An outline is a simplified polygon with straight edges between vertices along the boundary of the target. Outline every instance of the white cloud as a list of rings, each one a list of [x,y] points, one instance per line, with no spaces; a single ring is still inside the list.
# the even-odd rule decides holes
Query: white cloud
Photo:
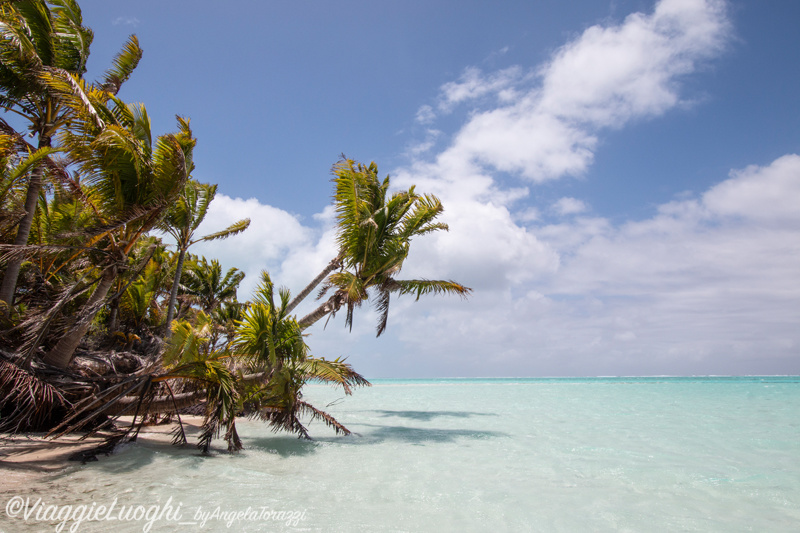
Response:
[[[435,112],[431,106],[426,104],[420,107],[415,117],[417,122],[421,124],[430,124],[435,120],[436,116]]]
[[[315,231],[302,225],[296,217],[287,212],[277,208],[259,203],[256,199],[231,198],[223,194],[217,194],[204,221],[195,233],[198,237],[220,230],[244,218],[251,218],[251,224],[245,232],[220,241],[202,242],[197,244],[190,249],[192,253],[218,259],[225,268],[236,267],[247,275],[239,289],[239,297],[243,300],[248,298],[259,279],[261,270],[268,270],[278,284],[296,281],[294,275],[286,275],[290,280],[283,281],[283,263],[289,254],[300,254],[314,246]]]
[[[652,218],[615,225],[604,219],[575,219],[562,225],[532,227],[529,241],[516,244],[542,247],[557,255],[557,267],[547,276],[513,282],[503,287],[482,287],[467,305],[457,302],[427,302],[425,311],[405,310],[397,336],[415,348],[403,348],[421,358],[442,357],[439,372],[456,363],[462,375],[679,374],[791,373],[799,371],[800,271],[800,211],[782,208],[800,204],[800,156],[788,155],[768,165],[738,171],[700,197],[664,204]],[[766,198],[779,197],[782,203],[774,210],[754,190],[765,191]],[[490,246],[487,255],[498,253]]]
[[[122,17],[118,17],[112,21],[112,25],[116,26],[121,25],[138,26],[140,22],[138,18],[134,17],[124,17],[120,16]]]
[[[561,215],[571,215],[581,213],[587,210],[587,206],[583,201],[570,197],[563,197],[554,203],[552,207],[554,211]]]
[[[388,333],[376,342],[370,340],[372,323],[366,313],[358,316],[354,334],[345,335],[340,323],[315,327],[311,341],[326,356],[351,355],[354,366],[370,376],[470,375],[562,375],[726,373],[798,373],[800,342],[800,209],[800,155],[787,155],[771,163],[737,171],[701,195],[663,203],[651,217],[621,223],[585,215],[586,205],[576,198],[563,197],[553,205],[536,206],[528,188],[510,187],[507,181],[517,175],[532,184],[586,171],[605,128],[620,128],[633,120],[660,115],[681,103],[680,80],[719,51],[729,30],[723,3],[715,0],[662,0],[651,15],[633,14],[617,25],[594,26],[556,52],[534,79],[518,70],[494,74],[468,70],[460,80],[442,87],[441,113],[456,105],[475,106],[447,148],[429,161],[418,160],[392,174],[395,188],[416,184],[418,191],[440,195],[446,208],[443,219],[452,229],[416,240],[402,276],[454,279],[476,289],[468,303],[455,298],[399,299],[393,302]],[[231,216],[208,230],[212,231],[250,213],[263,213],[264,223],[251,243],[228,250],[229,257],[245,254],[251,269],[270,264],[296,291],[334,256],[330,208],[310,229],[284,211],[230,199]],[[566,216],[556,224],[541,222],[540,213],[551,208]],[[433,107],[418,115],[433,121]]]
[[[775,161],[767,168],[752,166],[731,174],[732,179],[718,185],[706,193],[703,198],[703,204],[716,214],[736,216],[760,220],[775,220],[781,223],[800,220],[800,206],[796,200],[800,193],[800,155],[787,155]]]
[[[540,106],[543,111],[559,118],[602,127],[618,127],[631,118],[661,114],[679,101],[678,84],[679,77],[695,70],[699,61],[711,57],[720,51],[729,28],[723,1],[664,0],[658,3],[652,15],[632,14],[620,25],[607,27],[597,25],[587,29],[579,39],[564,46],[542,70],[543,84]]]
[[[467,68],[457,82],[449,82],[441,87],[441,97],[438,108],[445,112],[451,111],[454,106],[492,94],[496,96],[500,102],[508,101],[516,96],[516,92],[513,88],[514,84],[520,81],[521,71],[520,67],[512,67],[484,76],[480,70],[474,67]]]
[[[460,80],[443,85],[440,109],[448,112],[453,106],[491,95],[498,96],[494,108],[473,113],[441,157],[461,159],[464,164],[477,164],[501,171],[518,173],[535,182],[581,174],[591,164],[597,144],[597,133],[604,128],[619,128],[632,120],[660,115],[682,102],[679,93],[680,79],[695,70],[702,61],[719,53],[730,31],[724,3],[718,0],[662,0],[651,15],[633,14],[617,25],[590,27],[578,38],[559,49],[548,63],[536,71],[536,76],[526,75],[517,67],[486,75],[474,68],[466,70]]]
[[[426,132],[426,139],[411,146],[406,152],[406,154],[414,158],[419,157],[428,152],[436,145],[437,141],[442,135],[441,131],[433,129],[428,129]]]

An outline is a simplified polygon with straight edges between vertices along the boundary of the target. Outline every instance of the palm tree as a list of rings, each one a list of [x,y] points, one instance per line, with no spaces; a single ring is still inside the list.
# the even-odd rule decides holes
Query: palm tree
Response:
[[[56,150],[46,147],[29,153],[34,150],[15,133],[9,134],[0,134],[0,242],[3,249],[14,249],[6,244],[14,241],[15,228],[20,220],[25,217],[25,211],[23,205],[25,194],[25,184],[26,178],[32,170],[47,163],[51,163],[49,157]],[[10,302],[0,299],[0,318],[12,318],[12,313],[13,308]]]
[[[204,256],[188,263],[184,276],[183,291],[195,301],[205,313],[211,313],[225,301],[236,301],[236,292],[239,284],[245,277],[244,273],[235,268],[230,268],[223,276],[222,267],[218,260],[214,259],[209,263]]]
[[[25,184],[26,178],[31,171],[39,166],[50,162],[49,156],[58,150],[48,147],[35,150],[24,142],[21,137],[13,132],[8,133],[0,133],[0,242],[10,242],[11,233],[25,215],[25,211],[22,204],[25,196]]]
[[[234,352],[248,360],[253,374],[244,377],[242,381],[251,385],[243,392],[243,403],[245,411],[266,421],[277,431],[281,429],[296,433],[303,437],[308,437],[308,432],[299,417],[306,415],[322,421],[338,433],[349,434],[349,430],[329,415],[303,400],[302,387],[310,380],[319,380],[341,386],[350,395],[354,386],[370,386],[369,382],[340,359],[332,360],[312,357],[303,339],[302,329],[293,317],[288,315],[289,292],[285,289],[280,290],[276,301],[272,282],[267,272],[262,272],[262,279],[253,302],[245,312],[233,345]]]
[[[134,405],[140,404],[139,415],[171,412],[205,401],[205,419],[198,446],[207,452],[211,441],[221,426],[226,426],[225,439],[231,452],[242,448],[235,427],[235,417],[241,413],[262,419],[276,431],[286,430],[307,438],[309,433],[301,420],[302,415],[321,421],[338,433],[349,434],[349,430],[328,414],[303,400],[302,388],[309,380],[318,380],[340,386],[349,395],[356,386],[370,386],[369,382],[343,361],[311,357],[301,330],[295,319],[286,313],[290,292],[281,288],[276,303],[272,280],[264,271],[254,300],[244,312],[231,351],[216,349],[213,340],[215,323],[204,311],[197,312],[194,323],[176,318],[172,325],[172,333],[162,359],[165,372],[139,378],[143,384],[167,384],[160,396],[148,396],[154,389],[141,387],[135,396],[124,396],[137,385],[129,384],[104,392],[106,400],[94,402],[74,415],[85,420],[91,418],[86,414],[103,412],[115,416],[131,410]],[[184,391],[174,395],[168,382],[183,383]],[[246,368],[250,373],[242,375],[232,371],[231,367]],[[178,433],[178,441],[184,442],[186,437]]]
[[[175,305],[186,253],[190,246],[199,242],[224,239],[242,232],[249,227],[250,218],[240,220],[223,230],[195,239],[193,235],[206,216],[208,209],[216,194],[218,185],[202,184],[192,180],[186,184],[182,193],[175,204],[171,207],[159,228],[169,234],[175,239],[178,252],[177,264],[170,294],[167,310],[166,324],[168,328],[172,322],[175,312]]]
[[[172,325],[172,335],[163,357],[163,361],[168,373],[158,379],[178,379],[190,382],[197,388],[184,396],[195,404],[206,399],[206,410],[203,428],[198,445],[204,452],[208,452],[211,440],[223,423],[227,428],[225,436],[229,451],[239,451],[242,447],[235,426],[235,417],[239,410],[239,395],[236,378],[224,362],[230,356],[222,351],[215,350],[209,341],[213,327],[212,319],[203,312],[199,312],[194,326],[187,321],[175,321]],[[167,410],[175,407],[174,397],[171,402],[161,402]]]
[[[0,8],[0,107],[27,119],[31,134],[38,135],[38,149],[50,147],[57,132],[69,119],[70,111],[61,98],[43,78],[47,75],[57,75],[71,81],[72,93],[80,89],[71,76],[79,79],[85,72],[93,35],[90,29],[83,27],[81,9],[74,0],[19,0],[14,2],[3,2]],[[141,57],[141,50],[134,35],[115,59],[112,68],[107,71],[101,83],[105,91],[116,94],[120,86],[130,75]],[[21,247],[27,244],[43,181],[45,167],[39,166],[30,173],[24,206],[25,214],[19,223],[14,244]],[[0,287],[0,300],[12,303],[22,260],[16,257],[9,260]]]
[[[142,237],[157,225],[181,192],[193,169],[192,154],[196,143],[187,119],[178,117],[178,132],[161,136],[153,143],[149,118],[142,104],[129,105],[101,90],[85,89],[85,93],[105,126],[98,127],[92,115],[84,111],[80,105],[73,105],[72,129],[62,135],[63,143],[82,174],[84,199],[96,216],[95,225],[87,237],[87,248],[93,250],[97,258],[94,263],[92,276],[97,284],[91,296],[78,315],[76,322],[45,356],[45,362],[63,369],[71,362],[75,350],[88,329],[91,320],[102,305],[120,270],[126,266],[128,255]],[[50,83],[66,92],[70,86],[54,78]]]
[[[151,258],[147,263],[141,275],[135,279],[132,283],[128,283],[119,300],[119,309],[120,317],[126,328],[130,328],[135,332],[139,332],[146,322],[153,323],[160,318],[160,311],[156,302],[160,283],[161,265]]]
[[[386,329],[391,294],[414,294],[418,300],[424,294],[448,293],[466,297],[472,290],[453,281],[419,279],[415,280],[400,280],[395,278],[408,255],[412,238],[436,231],[448,229],[446,224],[434,221],[444,211],[440,200],[433,195],[418,195],[412,186],[409,190],[389,193],[389,176],[381,181],[378,177],[378,169],[374,162],[368,166],[345,158],[334,166],[335,184],[334,202],[338,225],[337,242],[341,253],[325,269],[330,273],[340,264],[340,270],[328,276],[322,286],[320,297],[332,289],[333,293],[321,306],[298,321],[301,328],[307,328],[326,315],[335,314],[342,306],[346,307],[346,324],[352,328],[354,309],[372,296],[379,315],[377,335],[381,335]],[[321,275],[300,294],[307,294],[325,277]],[[291,309],[298,303],[292,301]]]

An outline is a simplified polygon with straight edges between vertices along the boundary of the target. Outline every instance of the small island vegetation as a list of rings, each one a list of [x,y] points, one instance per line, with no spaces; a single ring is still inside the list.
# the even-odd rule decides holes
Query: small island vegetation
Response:
[[[389,178],[380,179],[377,166],[343,158],[332,167],[338,251],[322,272],[295,296],[276,286],[266,271],[250,301],[238,302],[237,289],[245,274],[233,268],[225,272],[218,261],[191,254],[190,247],[200,241],[234,238],[251,224],[247,218],[209,235],[197,235],[218,187],[193,179],[195,140],[188,118],[178,117],[174,132],[154,137],[145,105],[121,101],[118,93],[143,56],[137,38],[131,35],[100,80],[84,79],[93,33],[83,25],[80,7],[74,0],[1,0],[0,5],[0,106],[5,112],[0,125],[0,432],[47,431],[53,438],[72,432],[114,428],[113,442],[134,437],[142,424],[176,418],[175,443],[186,443],[179,414],[193,413],[205,416],[198,446],[207,452],[213,438],[222,433],[230,451],[243,448],[235,427],[237,416],[262,418],[272,429],[309,437],[303,420],[318,419],[343,435],[350,432],[335,419],[303,399],[303,386],[312,379],[333,384],[347,392],[370,383],[343,360],[313,356],[303,331],[323,318],[345,313],[345,325],[352,328],[355,310],[369,301],[378,312],[377,336],[386,331],[391,295],[455,294],[466,298],[471,289],[451,280],[403,279],[398,277],[415,237],[448,228],[437,220],[444,208],[437,197],[409,190],[391,191]],[[315,292],[320,303],[314,311],[298,319],[293,313],[299,304]],[[123,414],[133,418],[131,424],[118,425]],[[170,235],[175,244],[165,244],[163,236]]]

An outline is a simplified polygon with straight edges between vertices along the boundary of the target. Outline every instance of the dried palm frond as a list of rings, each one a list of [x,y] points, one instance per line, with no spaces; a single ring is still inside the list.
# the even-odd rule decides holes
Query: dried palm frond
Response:
[[[135,403],[128,404],[125,408],[115,414],[113,418],[121,416],[136,407],[137,413],[144,399],[150,388],[151,376],[146,374],[131,376],[117,384],[113,385],[101,393],[88,398],[82,403],[75,406],[74,412],[48,433],[48,437],[56,438],[81,429],[101,415],[106,413],[111,407],[124,398],[138,391],[140,399]],[[132,427],[136,420],[136,414],[132,423]]]
[[[57,388],[18,366],[12,362],[0,359],[0,411],[3,415],[0,419],[0,431],[16,433],[24,431],[39,430],[46,426],[47,422],[55,415],[66,408],[67,403],[62,394]]]
[[[39,312],[33,312],[19,325],[24,332],[22,345],[18,348],[18,354],[22,359],[21,366],[28,369],[34,355],[42,340],[47,333],[53,320],[60,312],[66,304],[89,289],[96,279],[87,284],[82,284],[85,274],[77,282],[65,288],[47,308]]]

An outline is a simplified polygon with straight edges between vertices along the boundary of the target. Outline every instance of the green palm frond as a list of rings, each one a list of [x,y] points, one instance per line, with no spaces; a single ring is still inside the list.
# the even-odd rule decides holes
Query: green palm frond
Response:
[[[169,367],[203,361],[209,356],[205,349],[211,333],[211,320],[205,313],[199,312],[196,325],[184,320],[177,320],[173,322],[171,328],[172,332],[162,357],[164,364]]]
[[[51,10],[53,17],[53,25],[57,37],[55,43],[58,60],[57,66],[80,75],[84,74],[86,70],[86,64],[89,56],[90,46],[93,40],[93,32],[88,28],[83,26],[81,9],[75,0],[50,0]]]
[[[34,46],[36,55],[44,65],[55,65],[56,55],[56,37],[51,18],[51,14],[45,2],[37,1],[24,0],[15,3],[14,7],[21,14],[24,19],[25,29],[26,33],[30,36],[29,40]]]
[[[205,236],[194,242],[217,240],[225,239],[243,232],[249,227],[250,219],[246,218],[241,220],[222,230]]]
[[[346,394],[351,395],[353,387],[362,386],[371,386],[368,380],[353,370],[351,366],[340,359],[336,359],[331,361],[323,358],[311,358],[296,364],[297,370],[305,375],[307,379],[314,379],[323,381],[329,383],[337,384],[342,386]]]
[[[189,261],[184,274],[184,281],[182,288],[184,294],[191,296],[205,312],[210,312],[224,302],[235,300],[238,286],[245,277],[244,273],[235,268],[228,269],[223,276],[221,264],[215,258],[209,263],[204,257],[199,260]]]
[[[397,289],[400,294],[415,294],[417,301],[422,295],[433,294],[451,294],[460,296],[465,299],[473,290],[451,280],[449,281],[419,279],[417,280],[396,280],[393,282],[397,284]]]
[[[103,90],[115,95],[119,92],[121,85],[129,78],[141,59],[143,54],[136,36],[132,34],[122,49],[114,58],[112,62],[112,66],[104,73],[101,84]]]

